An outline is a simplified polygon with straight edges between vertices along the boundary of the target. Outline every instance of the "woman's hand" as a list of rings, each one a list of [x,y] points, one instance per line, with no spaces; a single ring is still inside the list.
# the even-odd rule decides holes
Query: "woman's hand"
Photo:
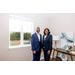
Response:
[[[48,56],[50,54],[50,50],[48,50]]]

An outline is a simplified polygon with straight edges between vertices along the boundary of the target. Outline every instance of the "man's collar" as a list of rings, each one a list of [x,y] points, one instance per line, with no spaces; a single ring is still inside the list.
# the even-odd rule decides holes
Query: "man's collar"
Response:
[[[38,32],[35,33],[40,35],[40,33],[36,33]]]

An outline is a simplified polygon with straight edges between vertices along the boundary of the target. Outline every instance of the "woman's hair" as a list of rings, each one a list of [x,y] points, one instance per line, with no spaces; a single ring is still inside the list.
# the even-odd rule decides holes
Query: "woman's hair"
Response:
[[[50,34],[50,30],[47,28],[46,27],[44,30],[44,35],[47,35],[45,33],[46,29],[48,30],[48,36]]]

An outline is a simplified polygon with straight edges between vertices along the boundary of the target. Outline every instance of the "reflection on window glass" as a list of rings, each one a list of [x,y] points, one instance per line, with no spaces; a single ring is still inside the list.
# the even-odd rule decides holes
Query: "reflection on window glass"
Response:
[[[31,44],[31,33],[24,33],[24,44]]]
[[[21,21],[12,19],[9,20],[10,27],[10,31],[14,31],[18,32],[19,31],[20,33],[21,29]]]
[[[11,32],[10,35],[10,46],[13,46],[20,45],[20,32]]]
[[[23,22],[23,32],[31,32],[32,30],[32,22]]]

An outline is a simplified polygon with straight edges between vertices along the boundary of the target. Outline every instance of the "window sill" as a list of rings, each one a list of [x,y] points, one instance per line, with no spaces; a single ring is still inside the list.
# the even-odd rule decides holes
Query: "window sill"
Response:
[[[19,48],[30,47],[31,45],[30,43],[29,45],[17,46],[11,46],[7,49],[11,49],[9,50]]]

